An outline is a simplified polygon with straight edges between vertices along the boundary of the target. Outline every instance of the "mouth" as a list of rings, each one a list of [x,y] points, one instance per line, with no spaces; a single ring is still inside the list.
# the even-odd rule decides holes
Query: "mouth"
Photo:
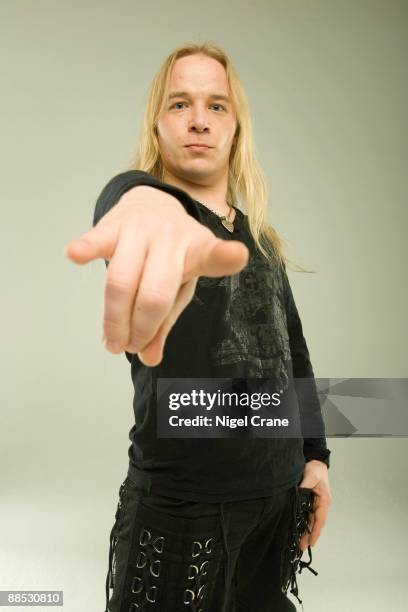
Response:
[[[206,146],[208,145],[198,144],[194,144],[190,145],[186,145],[185,148],[192,150],[203,151],[208,150],[213,147]]]

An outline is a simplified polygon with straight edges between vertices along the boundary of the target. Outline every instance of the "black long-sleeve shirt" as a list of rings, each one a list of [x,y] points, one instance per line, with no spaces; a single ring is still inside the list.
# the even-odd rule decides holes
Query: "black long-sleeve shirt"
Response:
[[[316,458],[329,466],[330,453],[324,435],[317,438],[218,438],[170,439],[157,437],[157,394],[156,383],[158,378],[274,378],[282,388],[297,378],[310,379],[308,391],[299,395],[299,411],[311,415],[324,427],[308,350],[299,316],[285,269],[268,261],[257,250],[249,229],[247,215],[235,207],[234,232],[230,233],[221,224],[218,216],[179,188],[163,182],[143,171],[130,170],[113,177],[103,189],[96,203],[93,220],[93,227],[115,205],[126,191],[137,185],[148,185],[162,190],[178,198],[188,213],[211,230],[217,237],[242,241],[248,247],[250,255],[247,265],[239,273],[218,278],[202,277],[198,279],[194,297],[178,318],[166,340],[162,362],[153,368],[144,365],[136,354],[124,353],[130,363],[134,392],[133,404],[135,423],[129,434],[131,444],[128,450],[130,478],[151,494],[172,496],[194,501],[228,501],[266,496],[293,486],[299,482],[306,462]]]

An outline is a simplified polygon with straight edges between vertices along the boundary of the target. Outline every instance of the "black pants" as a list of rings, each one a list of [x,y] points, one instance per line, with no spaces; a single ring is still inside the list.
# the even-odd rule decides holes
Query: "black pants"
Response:
[[[297,544],[306,526],[312,498],[310,489],[296,487],[272,496],[236,502],[214,503],[191,502],[169,497],[146,495],[127,477],[119,488],[119,500],[110,539],[109,568],[106,580],[106,612],[135,612],[139,610],[167,612],[294,612],[296,608],[286,595],[289,585],[299,601],[296,577],[299,565],[310,568],[311,552],[309,547],[309,564],[299,560],[302,554]],[[114,591],[109,600],[109,588]]]

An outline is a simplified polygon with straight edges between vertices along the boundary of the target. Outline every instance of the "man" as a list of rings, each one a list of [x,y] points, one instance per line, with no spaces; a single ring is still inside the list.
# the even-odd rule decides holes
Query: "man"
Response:
[[[332,499],[328,480],[329,454],[324,436],[317,438],[248,437],[171,439],[157,436],[157,381],[163,378],[194,378],[269,379],[285,390],[296,376],[312,380],[312,393],[299,399],[300,409],[321,418],[309,355],[288,279],[281,241],[266,219],[267,205],[265,183],[253,152],[249,110],[241,83],[227,56],[216,44],[188,45],[177,48],[164,62],[150,89],[135,167],[113,178],[104,188],[96,204],[92,229],[65,247],[66,254],[79,265],[103,257],[107,266],[104,319],[104,346],[115,355],[123,351],[131,365],[134,394],[135,424],[130,433],[129,471],[119,490],[119,502],[111,534],[106,592],[106,611],[119,612],[141,609],[174,612],[184,610],[212,612],[295,610],[295,606],[286,596],[288,585],[297,597],[296,573],[302,552],[307,548],[310,554],[323,528]],[[240,197],[245,201],[247,215],[232,203]]]

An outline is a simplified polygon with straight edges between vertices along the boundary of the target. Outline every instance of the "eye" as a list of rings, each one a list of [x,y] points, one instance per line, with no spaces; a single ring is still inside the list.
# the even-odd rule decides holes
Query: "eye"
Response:
[[[177,102],[172,106],[169,108],[174,108],[178,106],[176,105],[182,105],[187,103],[184,102]],[[214,107],[215,106],[220,108],[224,110],[226,110],[224,106],[220,104],[215,104],[217,103],[211,105]],[[179,109],[178,107],[177,111]]]

